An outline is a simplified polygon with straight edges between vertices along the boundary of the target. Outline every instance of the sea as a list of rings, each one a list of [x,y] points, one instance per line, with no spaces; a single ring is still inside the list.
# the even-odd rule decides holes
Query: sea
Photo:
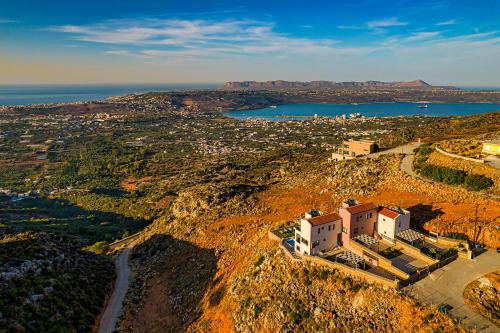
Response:
[[[258,118],[270,120],[278,120],[305,119],[313,116],[332,117],[359,113],[364,116],[374,117],[424,115],[425,116],[450,116],[469,115],[496,111],[500,111],[500,104],[474,103],[453,104],[449,103],[437,104],[427,103],[428,108],[418,108],[416,103],[369,103],[365,104],[289,104],[253,110],[232,111],[225,114],[230,117],[242,119],[251,118]],[[176,91],[215,89],[222,87],[222,83],[212,83],[208,84],[104,84],[82,85],[0,85],[0,105],[20,105],[103,100],[112,96],[120,96],[134,93]],[[500,88],[490,87],[459,87],[468,90],[500,90]]]
[[[0,105],[17,105],[38,104],[104,100],[105,99],[112,96],[120,96],[134,93],[178,91],[221,88],[222,83],[214,83],[212,84],[103,84],[79,85],[0,85]]]
[[[421,115],[422,116],[461,116],[500,111],[500,104],[484,103],[428,103],[424,104],[420,103],[398,103],[377,103],[355,104],[287,104],[264,108],[251,110],[242,110],[226,112],[225,115],[233,118],[242,119],[250,119],[254,118],[277,121],[294,120],[302,120],[310,118],[316,115],[320,117],[333,117],[345,115],[358,114],[367,117],[386,117],[409,116]],[[418,106],[427,105],[427,108],[419,108]]]

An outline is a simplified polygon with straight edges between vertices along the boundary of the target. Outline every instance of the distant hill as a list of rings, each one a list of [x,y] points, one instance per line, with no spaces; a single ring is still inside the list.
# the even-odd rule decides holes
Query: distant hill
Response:
[[[251,90],[274,89],[318,89],[341,88],[431,88],[432,86],[422,80],[389,82],[376,81],[356,82],[312,81],[308,82],[276,80],[278,81],[270,81],[262,82],[252,81],[230,82],[226,82],[223,88],[232,90],[247,89]]]

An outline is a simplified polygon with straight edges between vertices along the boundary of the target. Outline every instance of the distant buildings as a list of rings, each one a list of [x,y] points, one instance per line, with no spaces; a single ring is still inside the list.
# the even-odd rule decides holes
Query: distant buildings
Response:
[[[483,147],[482,152],[489,155],[500,155],[500,139],[497,139],[495,140],[483,142]]]
[[[367,140],[351,140],[347,141],[344,141],[334,154],[333,152],[330,160],[340,160],[351,159],[362,156],[377,152],[379,148],[375,141]]]

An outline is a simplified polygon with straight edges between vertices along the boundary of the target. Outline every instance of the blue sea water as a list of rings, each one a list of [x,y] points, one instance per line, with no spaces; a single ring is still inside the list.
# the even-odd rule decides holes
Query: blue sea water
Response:
[[[171,91],[220,88],[222,84],[217,84],[212,84],[109,84],[77,85],[0,85],[0,105],[18,105],[48,103],[72,102],[81,101],[91,101],[102,100],[112,96],[119,96],[134,93]]]
[[[359,113],[364,116],[371,117],[406,116],[418,115],[431,116],[460,116],[477,114],[496,111],[500,111],[500,104],[476,103],[450,104],[452,103],[434,104],[428,102],[428,108],[418,108],[416,103],[368,103],[366,104],[290,104],[280,105],[275,108],[270,107],[266,108],[251,110],[246,110],[227,112],[227,116],[240,119],[257,118],[279,121],[281,120],[302,119],[316,115],[323,117],[331,117],[340,116],[344,114],[348,116],[353,113]]]

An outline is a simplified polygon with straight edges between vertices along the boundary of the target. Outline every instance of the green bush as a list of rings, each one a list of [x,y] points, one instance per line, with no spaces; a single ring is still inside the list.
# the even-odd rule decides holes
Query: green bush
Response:
[[[465,234],[459,233],[447,233],[445,236],[445,237],[453,239],[463,240],[467,240],[467,236]]]
[[[474,191],[478,191],[489,188],[493,185],[493,180],[483,175],[467,175],[464,180],[464,183],[467,188]]]
[[[425,144],[418,148],[418,154],[421,155],[426,156],[430,155],[433,151],[429,144]]]
[[[95,243],[90,246],[89,246],[84,249],[97,254],[103,254],[106,252],[108,243],[105,241],[100,241]]]
[[[465,178],[467,175],[466,171],[444,167],[432,165],[426,165],[421,168],[420,172],[422,176],[427,177],[433,180],[445,183],[451,185],[459,185],[464,183]]]

